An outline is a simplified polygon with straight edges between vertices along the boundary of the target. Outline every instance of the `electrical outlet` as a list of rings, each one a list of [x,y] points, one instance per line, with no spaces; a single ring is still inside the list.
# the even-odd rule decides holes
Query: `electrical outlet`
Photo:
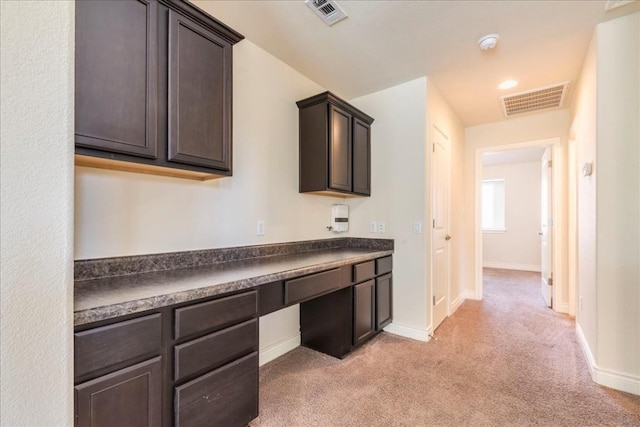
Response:
[[[414,221],[413,226],[413,233],[416,234],[421,234],[422,232],[422,223],[419,221]]]
[[[377,221],[372,221],[374,220],[370,221],[370,232],[377,233],[378,225]]]
[[[258,220],[256,226],[256,235],[260,236],[265,235],[265,221],[263,220]]]
[[[377,229],[379,233],[384,233],[386,229],[384,221],[378,221],[378,224]]]

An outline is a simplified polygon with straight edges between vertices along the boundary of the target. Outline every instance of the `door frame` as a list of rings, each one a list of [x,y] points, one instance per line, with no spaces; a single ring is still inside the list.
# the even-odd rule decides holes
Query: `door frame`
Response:
[[[449,157],[448,173],[446,179],[446,183],[448,195],[447,200],[447,223],[448,233],[450,233],[451,225],[451,139],[449,135],[442,130],[442,128],[432,121],[430,121],[428,154],[430,171],[429,176],[430,177],[428,189],[429,217],[427,228],[430,231],[424,235],[428,238],[429,258],[429,273],[430,291],[427,302],[430,314],[430,325],[427,329],[430,336],[435,332],[434,321],[434,307],[433,303],[434,287],[434,261],[433,229],[434,213],[433,205],[434,185],[434,178],[435,172],[433,151],[434,137],[434,132],[438,132],[448,141],[448,149],[447,153]],[[447,273],[445,297],[445,305],[447,313],[447,318],[452,315],[451,302],[451,243],[447,252]]]
[[[558,312],[569,313],[569,303],[562,301],[562,290],[565,285],[565,277],[566,263],[564,262],[565,224],[564,220],[566,207],[563,206],[563,198],[566,189],[562,187],[565,179],[564,155],[560,137],[546,139],[497,145],[477,148],[475,154],[475,174],[474,187],[475,191],[474,222],[475,244],[475,278],[474,297],[480,301],[483,297],[483,237],[481,219],[482,169],[482,155],[487,152],[503,151],[522,148],[550,146],[552,150],[552,159],[553,163],[552,174],[552,213],[554,238],[552,244],[553,251],[552,260],[552,269],[554,276],[553,298],[555,302],[553,310]]]

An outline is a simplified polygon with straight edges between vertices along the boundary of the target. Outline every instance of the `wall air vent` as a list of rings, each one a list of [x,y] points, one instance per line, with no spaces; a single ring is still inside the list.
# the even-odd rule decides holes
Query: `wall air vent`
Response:
[[[546,109],[557,108],[562,106],[568,92],[569,82],[564,82],[524,92],[504,96],[500,98],[504,113],[506,117],[510,117],[516,115]]]
[[[326,24],[330,26],[338,22],[343,19],[347,18],[347,15],[341,7],[333,0],[305,0],[305,4],[319,16]]]

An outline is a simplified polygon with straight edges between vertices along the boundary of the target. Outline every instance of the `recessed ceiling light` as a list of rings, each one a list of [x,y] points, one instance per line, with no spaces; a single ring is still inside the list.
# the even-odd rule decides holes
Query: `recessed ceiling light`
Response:
[[[498,88],[502,90],[510,89],[515,87],[518,85],[518,81],[514,80],[506,80],[498,85]]]
[[[499,38],[499,34],[489,34],[482,37],[478,40],[478,46],[483,50],[487,50],[491,49],[495,47]]]

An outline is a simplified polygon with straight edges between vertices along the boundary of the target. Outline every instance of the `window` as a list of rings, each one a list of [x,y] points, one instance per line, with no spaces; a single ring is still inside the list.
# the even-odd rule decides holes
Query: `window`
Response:
[[[505,183],[504,179],[497,179],[493,180],[483,180],[482,185],[482,225],[483,231],[505,231]]]

